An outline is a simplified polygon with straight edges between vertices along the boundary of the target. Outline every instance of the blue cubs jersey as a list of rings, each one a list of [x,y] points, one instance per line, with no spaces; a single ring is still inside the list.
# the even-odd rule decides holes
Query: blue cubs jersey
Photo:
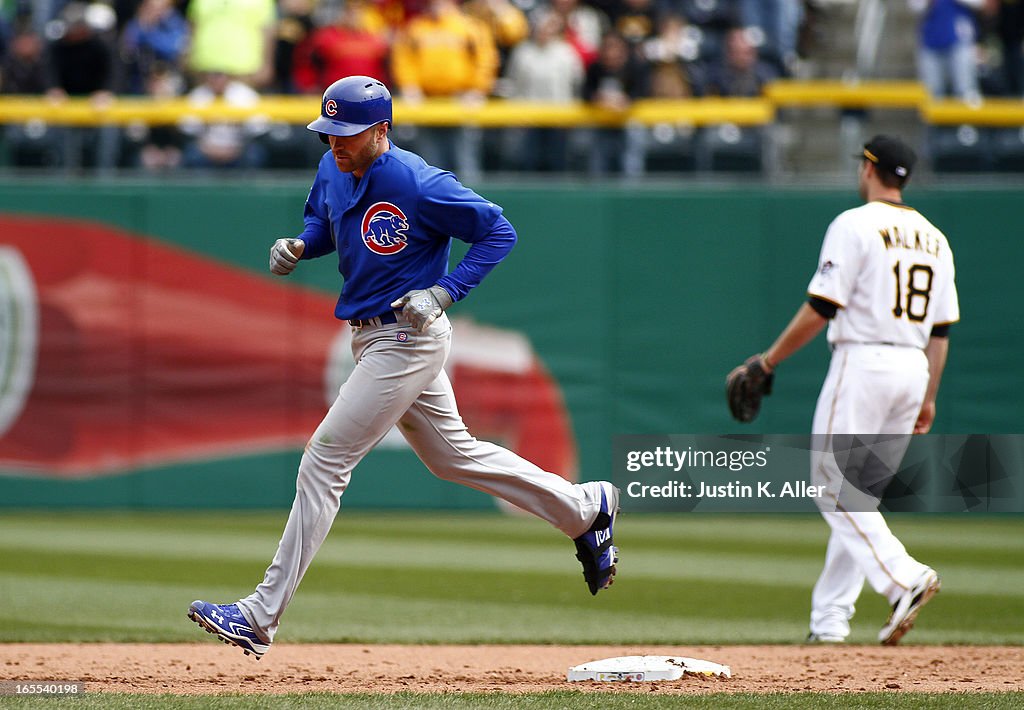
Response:
[[[513,247],[517,236],[499,207],[462,185],[453,174],[427,164],[420,157],[393,145],[375,160],[360,180],[338,170],[330,150],[322,157],[304,209],[305,230],[299,236],[306,244],[302,259],[312,259],[337,251],[339,271],[344,280],[335,312],[337,319],[371,318],[391,311],[391,303],[410,291],[439,284],[457,301],[466,295]],[[459,265],[449,275],[448,260],[453,236],[472,245]]]

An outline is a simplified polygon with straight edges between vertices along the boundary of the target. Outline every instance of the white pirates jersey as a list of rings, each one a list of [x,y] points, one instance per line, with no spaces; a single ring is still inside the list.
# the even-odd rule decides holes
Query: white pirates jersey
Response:
[[[905,205],[881,201],[874,201],[842,213],[835,218],[826,232],[817,269],[808,287],[808,294],[835,304],[839,309],[829,324],[827,337],[830,344],[849,343],[880,343],[925,348],[933,326],[952,323],[960,319],[952,253],[945,236],[920,213]]]

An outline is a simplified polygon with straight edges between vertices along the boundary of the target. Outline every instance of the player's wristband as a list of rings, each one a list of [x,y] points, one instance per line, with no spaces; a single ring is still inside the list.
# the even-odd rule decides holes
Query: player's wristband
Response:
[[[777,365],[770,360],[767,355],[767,350],[760,355],[760,357],[763,363],[769,371],[773,371]]]

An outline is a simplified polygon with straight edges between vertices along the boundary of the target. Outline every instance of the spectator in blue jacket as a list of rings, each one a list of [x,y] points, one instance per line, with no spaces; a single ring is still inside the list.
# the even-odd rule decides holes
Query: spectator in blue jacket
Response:
[[[143,0],[134,16],[125,26],[121,40],[121,55],[126,67],[125,89],[128,94],[146,94],[146,82],[155,64],[180,69],[189,43],[190,29],[187,22],[171,0]]]
[[[919,78],[934,97],[953,96],[972,103],[980,99],[976,52],[976,28],[974,11],[982,9],[986,0],[908,0],[910,8],[920,14],[918,48],[918,64]]]

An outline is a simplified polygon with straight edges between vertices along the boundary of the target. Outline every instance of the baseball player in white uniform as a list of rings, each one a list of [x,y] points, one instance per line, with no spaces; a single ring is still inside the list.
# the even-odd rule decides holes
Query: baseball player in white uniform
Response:
[[[620,492],[609,482],[574,483],[542,469],[500,446],[473,438],[462,421],[444,365],[450,351],[452,328],[444,309],[466,296],[513,247],[517,237],[501,208],[462,185],[450,172],[441,170],[391,143],[392,101],[388,88],[372,77],[354,76],[335,81],[323,94],[321,115],[308,125],[327,145],[304,208],[305,230],[297,237],[277,240],[270,251],[270,271],[286,277],[301,261],[334,254],[343,283],[334,316],[351,324],[355,367],[305,448],[299,467],[294,503],[274,559],[253,593],[231,605],[197,600],[190,605],[188,617],[220,639],[260,658],[270,647],[284,613],[309,565],[329,532],[354,467],[396,425],[432,474],[502,498],[546,521],[573,539],[592,595],[612,584],[616,572],[617,552],[612,536]],[[448,259],[453,236],[471,244],[459,264],[448,272]]]
[[[825,495],[816,501],[831,530],[824,568],[813,590],[809,642],[844,642],[864,581],[890,602],[893,611],[877,637],[882,644],[895,645],[913,624],[919,611],[941,587],[937,572],[910,556],[876,509],[884,487],[900,464],[912,433],[928,433],[934,419],[936,397],[947,355],[949,326],[960,318],[952,253],[943,233],[902,199],[902,190],[917,160],[912,150],[897,137],[880,135],[867,142],[860,157],[859,190],[865,204],[837,215],[826,232],[817,270],[808,287],[809,298],[772,345],[753,363],[770,375],[776,367],[810,341],[826,326],[832,359],[814,411],[811,462],[812,484],[825,486]]]

